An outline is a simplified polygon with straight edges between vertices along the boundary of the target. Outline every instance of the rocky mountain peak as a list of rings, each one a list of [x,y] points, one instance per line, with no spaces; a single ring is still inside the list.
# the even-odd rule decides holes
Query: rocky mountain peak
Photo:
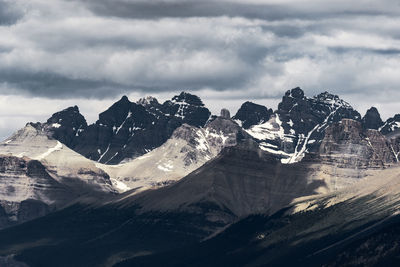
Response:
[[[150,96],[145,96],[147,97],[141,98],[140,98],[136,103],[140,105],[142,105],[146,107],[146,106],[157,105],[159,104],[158,100],[154,97]]]
[[[244,103],[243,103],[240,108],[232,119],[238,122],[242,125],[243,128],[247,129],[254,125],[261,124],[268,121],[273,113],[273,110],[261,105],[257,104],[248,101]]]
[[[130,102],[129,98],[125,95],[123,95],[119,101],[117,103],[119,102],[126,103]]]
[[[183,91],[178,95],[173,97],[172,100],[173,103],[185,103],[190,105],[199,106],[204,106],[203,102],[201,100],[198,96],[194,95],[191,94]]]
[[[313,97],[314,101],[317,102],[327,104],[332,106],[341,107],[349,109],[353,109],[351,105],[347,102],[343,100],[337,95],[332,94],[326,91]]]
[[[76,142],[76,140],[82,132],[86,130],[87,126],[88,126],[86,120],[82,114],[80,114],[79,109],[76,105],[65,109],[59,112],[54,113],[47,121],[43,126],[53,138],[55,138],[69,147],[73,147]]]
[[[87,125],[86,121],[83,115],[79,113],[79,109],[77,106],[73,106],[65,109],[59,112],[54,113],[47,121],[47,124],[56,128],[58,128],[62,126],[65,127],[73,127],[78,126],[86,127]],[[58,124],[56,125],[50,125],[52,124]]]
[[[290,97],[298,99],[303,99],[304,97],[304,91],[299,87],[295,87],[297,88],[294,88],[290,90],[288,90],[285,94],[286,97]]]
[[[377,109],[378,108],[372,107],[369,109],[368,109],[366,113],[362,119],[362,123],[364,128],[367,129],[373,129],[377,130],[378,129],[384,124]]]

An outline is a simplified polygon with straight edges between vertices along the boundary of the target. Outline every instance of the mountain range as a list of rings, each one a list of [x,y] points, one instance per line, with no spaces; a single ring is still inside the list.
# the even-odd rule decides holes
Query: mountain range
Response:
[[[246,101],[233,116],[224,108],[219,116],[211,114],[198,96],[183,92],[162,103],[150,96],[132,103],[125,95],[101,114],[95,123],[88,125],[77,106],[67,108],[52,115],[46,122],[30,123],[0,144],[0,266],[261,266],[292,266],[395,265],[399,263],[400,241],[399,207],[400,199],[400,113],[383,122],[377,109],[373,106],[363,116],[338,96],[325,92],[308,98],[301,88],[286,91],[276,110]]]

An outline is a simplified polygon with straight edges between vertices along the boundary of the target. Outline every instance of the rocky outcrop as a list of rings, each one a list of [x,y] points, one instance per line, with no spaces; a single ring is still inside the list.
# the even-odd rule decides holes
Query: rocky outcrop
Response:
[[[261,105],[259,105],[248,101],[243,104],[232,119],[240,123],[243,128],[247,129],[254,125],[261,124],[269,120],[271,115],[273,114],[273,110]]]
[[[373,129],[377,130],[384,124],[377,109],[374,107],[369,108],[366,113],[362,119],[362,124],[365,129]]]
[[[221,109],[220,116],[225,119],[229,119],[231,118],[229,110],[225,109]]]

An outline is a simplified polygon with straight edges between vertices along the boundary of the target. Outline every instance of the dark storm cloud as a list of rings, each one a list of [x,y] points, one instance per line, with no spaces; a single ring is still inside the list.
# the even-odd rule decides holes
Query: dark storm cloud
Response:
[[[22,12],[17,9],[13,6],[11,1],[1,0],[0,1],[0,25],[11,25],[17,22],[22,16]]]

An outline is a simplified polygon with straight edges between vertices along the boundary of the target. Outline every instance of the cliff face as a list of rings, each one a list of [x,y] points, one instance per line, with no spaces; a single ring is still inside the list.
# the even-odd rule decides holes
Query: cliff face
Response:
[[[45,215],[52,210],[52,206],[57,205],[56,203],[68,196],[68,192],[66,192],[66,188],[50,176],[47,172],[45,168],[40,162],[26,158],[20,158],[9,156],[0,157],[0,181],[2,185],[0,189],[0,229],[14,224],[19,223]]]
[[[319,155],[324,163],[334,164],[340,167],[353,168],[366,168],[373,167],[371,168],[383,167],[397,162],[396,153],[397,146],[393,147],[393,143],[396,144],[396,141],[389,141],[377,130],[363,128],[360,122],[349,119],[344,119],[337,123],[336,123],[326,129],[325,136],[321,144],[319,151]]]

